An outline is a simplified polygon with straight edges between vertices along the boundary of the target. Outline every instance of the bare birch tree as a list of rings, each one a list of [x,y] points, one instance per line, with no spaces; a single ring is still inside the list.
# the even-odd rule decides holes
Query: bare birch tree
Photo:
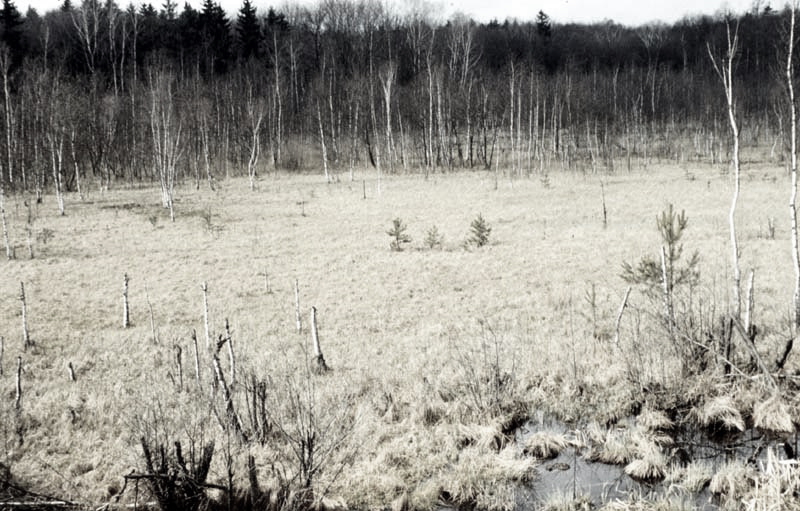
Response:
[[[150,75],[151,102],[150,117],[151,131],[153,139],[153,155],[155,168],[159,176],[162,195],[162,205],[170,211],[170,218],[174,223],[174,190],[177,171],[177,163],[181,155],[181,126],[180,121],[176,120],[173,92],[173,77],[170,73],[163,71],[157,71]]]
[[[791,248],[794,271],[794,292],[793,296],[794,328],[800,328],[800,256],[798,242],[797,211],[796,205],[798,180],[797,175],[797,118],[793,71],[793,61],[795,30],[795,22],[797,2],[793,2],[791,9],[787,59],[785,71],[786,75],[791,122],[790,146],[791,150],[791,191],[789,204],[791,228]]]
[[[2,179],[0,179],[0,218],[2,222],[3,237],[7,259],[9,260],[13,259],[13,252],[10,244],[8,230],[6,215],[5,210],[5,198],[4,187],[2,183]]]
[[[4,102],[4,114],[5,128],[6,170],[10,184],[14,182],[12,153],[12,138],[14,119],[14,113],[11,104],[11,97],[9,83],[9,72],[11,65],[11,59],[8,48],[4,43],[0,48],[0,70],[2,71]]]
[[[260,154],[260,135],[261,127],[265,114],[265,108],[262,97],[256,98],[253,89],[252,84],[249,83],[247,97],[247,112],[251,137],[251,148],[248,163],[248,173],[251,192],[255,190],[255,186],[256,168]]]
[[[726,99],[733,144],[732,162],[734,174],[734,189],[729,212],[729,220],[733,279],[732,314],[738,321],[741,315],[741,272],[739,262],[739,252],[736,231],[735,216],[740,190],[739,130],[736,112],[736,105],[734,99],[733,64],[738,48],[738,21],[733,33],[729,22],[726,23],[727,49],[722,57],[715,56],[710,45],[707,45],[709,56],[716,71],[723,83]]]

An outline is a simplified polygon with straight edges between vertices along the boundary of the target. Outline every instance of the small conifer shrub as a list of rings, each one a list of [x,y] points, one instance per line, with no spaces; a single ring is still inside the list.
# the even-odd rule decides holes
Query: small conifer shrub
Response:
[[[468,239],[468,243],[473,244],[477,247],[481,247],[488,244],[490,235],[492,230],[482,215],[480,213],[472,222],[470,228],[470,235]]]
[[[391,237],[390,247],[392,251],[403,251],[402,245],[411,242],[411,237],[406,233],[407,227],[399,217],[393,220],[392,227],[386,231],[387,235]]]

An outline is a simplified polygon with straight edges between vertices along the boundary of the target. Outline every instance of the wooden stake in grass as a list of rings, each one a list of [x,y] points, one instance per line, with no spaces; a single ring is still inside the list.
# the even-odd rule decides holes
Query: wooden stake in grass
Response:
[[[231,330],[230,332],[229,322],[226,317],[225,324],[225,330],[228,349],[229,360],[230,364],[231,384],[234,385],[236,384],[236,377],[234,347],[233,349]]]
[[[22,372],[22,360],[21,356],[18,356],[17,359],[16,386],[15,407],[16,411],[21,409],[22,390],[21,382]]]
[[[209,318],[208,299],[208,287],[206,282],[203,282],[201,286],[203,293],[204,320],[206,348],[209,351],[211,347],[210,334]]]
[[[194,349],[195,368],[195,372],[196,380],[199,386],[201,382],[201,377],[199,355],[198,343],[197,339],[196,330],[192,329],[192,338]]]
[[[218,353],[223,343],[227,340],[220,340],[217,344],[217,348],[212,357],[212,362],[216,383],[221,388],[226,405],[226,411],[230,424],[234,429],[237,434],[243,441],[247,441],[247,435],[245,434],[241,419],[235,409],[231,393],[223,374],[220,364]]]
[[[23,339],[23,346],[26,351],[32,344],[30,339],[27,320],[27,309],[25,292],[24,287],[24,282],[20,282],[20,293],[19,298],[21,302],[22,319]]]
[[[153,307],[149,298],[149,293],[146,283],[145,285],[145,295],[148,308],[149,312],[149,316],[153,341],[154,344],[158,344],[158,335],[154,319]]]
[[[123,328],[130,328],[130,313],[128,297],[129,282],[129,278],[126,272],[123,278]]]
[[[622,302],[619,309],[616,320],[615,325],[615,344],[619,346],[620,331],[620,327],[623,313],[626,307],[632,288],[631,286],[628,286]]]
[[[294,282],[295,298],[296,325],[296,329],[298,334],[302,333],[302,325],[300,309],[299,290],[299,283],[297,277]]]
[[[316,315],[317,312],[316,307],[311,307],[311,330],[312,336],[313,352],[316,364],[316,371],[322,373],[329,370],[321,350],[319,339]]]
[[[746,301],[746,307],[743,320],[744,327],[751,341],[754,341],[756,334],[756,329],[752,322],[753,313],[755,304],[754,301],[754,269],[751,269],[749,276],[745,299]]]
[[[182,349],[180,345],[176,344],[174,346],[176,359],[176,363],[178,375],[178,391],[181,392],[183,385],[183,378],[182,355]]]
[[[602,207],[603,219],[603,228],[605,229],[607,226],[607,210],[604,189],[604,185],[602,181],[600,182],[601,188]]]

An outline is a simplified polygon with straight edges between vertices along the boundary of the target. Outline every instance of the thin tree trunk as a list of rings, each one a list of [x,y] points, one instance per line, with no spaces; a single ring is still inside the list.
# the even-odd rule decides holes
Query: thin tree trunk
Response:
[[[794,272],[794,287],[793,302],[794,316],[793,320],[795,329],[800,328],[800,248],[798,244],[797,197],[798,178],[797,173],[797,116],[793,77],[793,62],[796,10],[797,6],[794,2],[791,8],[790,28],[786,69],[786,75],[788,90],[791,121],[791,191],[789,204],[791,227],[791,249]]]
[[[733,82],[733,60],[737,52],[738,38],[738,25],[734,34],[731,34],[730,26],[726,26],[728,47],[726,56],[718,63],[708,45],[708,51],[715,69],[723,82],[727,102],[728,116],[732,134],[733,148],[732,161],[734,169],[734,189],[729,212],[729,219],[731,250],[731,259],[733,276],[732,303],[732,315],[738,322],[741,318],[741,272],[739,262],[739,251],[736,230],[735,216],[740,190],[739,130],[736,117]]]
[[[3,236],[7,259],[9,260],[13,259],[13,253],[9,238],[8,227],[6,216],[5,207],[5,199],[4,188],[1,182],[0,183],[0,219],[2,220],[2,224]],[[0,181],[2,180],[0,177]]]
[[[328,168],[328,164],[327,151],[325,141],[325,137],[323,127],[321,112],[319,101],[317,101],[317,115],[322,155],[324,172],[326,183],[330,184],[331,180]]]

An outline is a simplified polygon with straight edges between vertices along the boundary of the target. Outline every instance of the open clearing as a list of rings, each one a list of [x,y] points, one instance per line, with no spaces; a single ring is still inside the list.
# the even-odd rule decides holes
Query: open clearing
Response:
[[[568,421],[605,424],[636,411],[646,399],[630,381],[632,312],[623,317],[620,345],[613,344],[615,315],[628,285],[620,278],[621,264],[659,253],[656,217],[671,204],[688,215],[685,252],[700,251],[701,289],[722,308],[727,304],[729,255],[727,217],[732,182],[718,167],[651,166],[647,171],[609,175],[550,173],[549,180],[496,178],[491,173],[384,177],[379,190],[373,175],[363,182],[328,184],[319,176],[265,175],[252,193],[246,180],[221,181],[216,191],[182,186],[176,194],[176,223],[171,223],[156,188],[92,191],[84,202],[67,195],[67,216],[59,217],[53,197],[36,206],[34,260],[26,254],[24,197],[8,196],[7,209],[17,259],[5,262],[0,287],[0,334],[5,338],[2,385],[5,451],[2,460],[18,481],[39,492],[90,503],[104,503],[120,491],[130,469],[142,470],[140,437],[156,430],[173,438],[216,439],[217,452],[232,452],[234,478],[246,486],[246,455],[252,455],[264,480],[295,473],[291,457],[272,442],[239,446],[211,412],[209,392],[210,360],[205,348],[202,283],[207,281],[211,336],[218,340],[228,319],[235,350],[239,408],[245,416],[246,387],[253,378],[270,383],[270,403],[279,409],[293,386],[303,389],[321,424],[320,442],[331,447],[315,477],[317,490],[357,508],[380,508],[405,495],[416,509],[432,508],[438,501],[475,502],[482,508],[513,508],[517,486],[535,480],[536,461],[522,453],[523,447],[497,433],[498,421],[543,410]],[[767,345],[787,332],[792,290],[787,183],[783,169],[746,167],[738,217],[742,269],[756,269],[755,317]],[[331,373],[307,375],[310,353],[309,310],[317,307],[321,346]],[[640,356],[637,381],[658,382],[668,389],[679,378],[667,362]],[[492,228],[489,246],[464,248],[471,222],[480,212]],[[405,222],[413,241],[401,252],[391,252],[386,231],[397,216]],[[32,348],[23,350],[19,290],[24,281]],[[122,275],[130,277],[131,328],[122,329]],[[229,473],[221,453],[215,459],[208,481],[225,485]],[[17,356],[23,361],[21,412],[13,413]],[[196,384],[191,333],[196,329],[201,351],[201,384]],[[445,240],[440,250],[424,247],[425,232],[435,225]],[[304,332],[296,332],[294,282],[298,279]],[[176,362],[176,345],[182,348],[182,386]],[[152,307],[158,342],[153,343],[148,302]],[[648,304],[634,289],[631,308]],[[486,383],[486,371],[503,378],[502,384]],[[787,375],[798,369],[795,354],[786,365]],[[276,425],[290,415],[272,411]],[[75,368],[76,382],[69,381],[69,363]],[[706,378],[707,391],[722,383]],[[603,192],[609,221],[603,225]],[[790,402],[790,414],[797,419],[797,403]],[[774,217],[774,240],[767,228]]]

